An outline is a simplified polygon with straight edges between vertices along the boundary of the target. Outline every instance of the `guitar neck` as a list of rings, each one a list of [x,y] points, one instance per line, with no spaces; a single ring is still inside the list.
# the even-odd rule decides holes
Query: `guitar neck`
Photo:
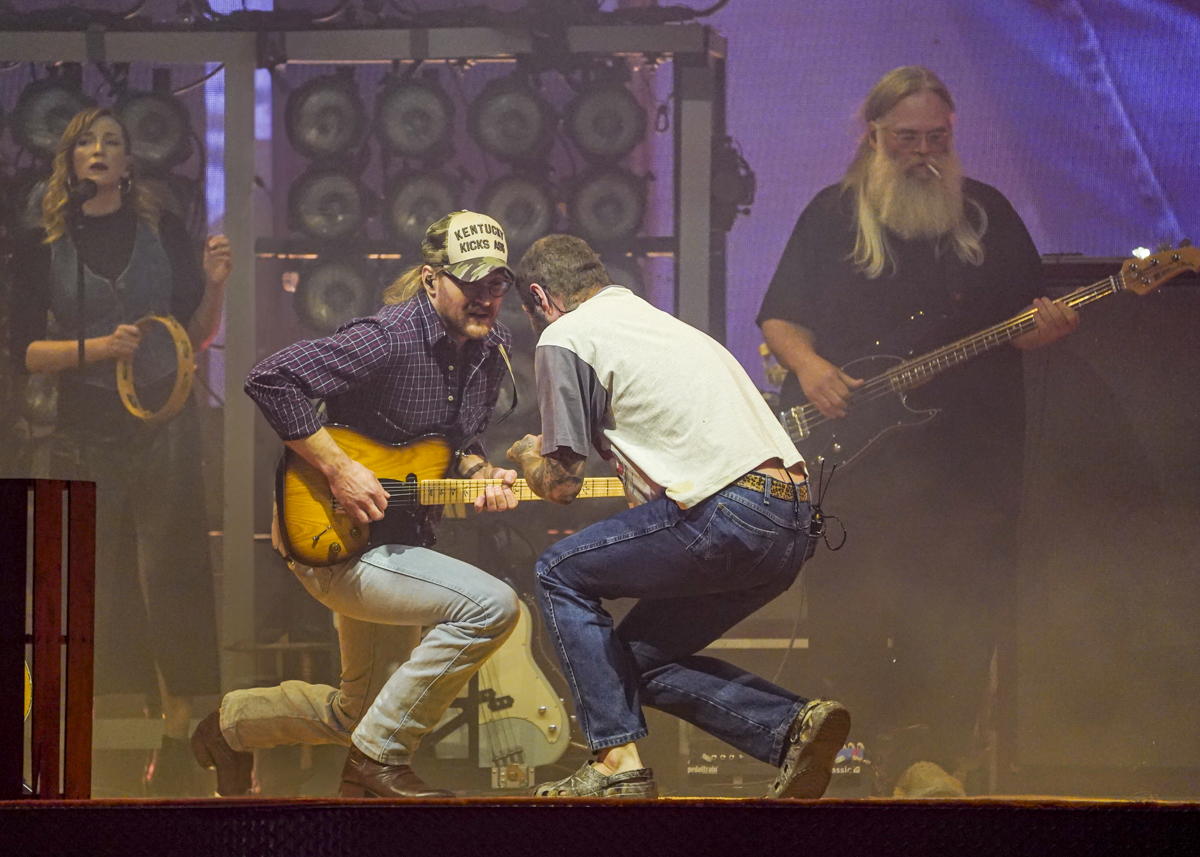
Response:
[[[438,479],[409,483],[396,483],[391,486],[386,486],[390,497],[397,497],[411,501],[415,499],[421,505],[441,505],[453,503],[473,503],[488,486],[499,486],[503,484],[501,480]],[[577,498],[624,497],[624,487],[619,479],[611,477],[585,479]],[[511,489],[518,500],[524,501],[544,499],[535,494],[524,479],[517,479]]]
[[[887,371],[869,379],[850,395],[855,402],[883,399],[925,382],[940,373],[1036,329],[1036,310],[1029,310],[1009,320],[919,357],[903,361]],[[1200,271],[1200,249],[1184,240],[1176,250],[1165,249],[1155,254],[1126,260],[1117,274],[1070,293],[1058,301],[1072,308],[1080,307],[1121,291],[1144,295],[1187,270]],[[830,420],[811,401],[782,410],[780,418],[792,439],[798,442],[809,437],[817,426]]]
[[[1035,310],[1029,310],[1013,318],[914,359],[906,361],[874,380],[886,384],[891,390],[902,391],[924,382],[938,374],[1036,329]],[[1058,301],[1072,308],[1081,307],[1125,289],[1120,275],[1110,277],[1074,291]]]

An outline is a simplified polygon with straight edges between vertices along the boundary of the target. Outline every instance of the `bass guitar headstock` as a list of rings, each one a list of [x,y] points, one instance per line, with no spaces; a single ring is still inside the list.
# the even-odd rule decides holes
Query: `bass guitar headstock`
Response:
[[[1127,260],[1123,263],[1119,277],[1122,287],[1142,296],[1187,270],[1194,272],[1200,271],[1200,249],[1185,238],[1178,248],[1163,250],[1143,259],[1133,258]]]

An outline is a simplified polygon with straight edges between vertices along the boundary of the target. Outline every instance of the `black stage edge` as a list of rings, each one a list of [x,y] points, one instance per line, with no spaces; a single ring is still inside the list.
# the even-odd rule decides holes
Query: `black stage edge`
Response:
[[[1200,804],[1049,799],[881,800],[798,802],[675,799],[641,802],[507,798],[445,801],[229,800],[153,801],[17,801],[0,803],[0,837],[5,855],[154,855],[158,857],[197,855],[320,857],[427,854],[481,857],[583,855],[764,855],[971,855],[1190,855],[1200,854]]]

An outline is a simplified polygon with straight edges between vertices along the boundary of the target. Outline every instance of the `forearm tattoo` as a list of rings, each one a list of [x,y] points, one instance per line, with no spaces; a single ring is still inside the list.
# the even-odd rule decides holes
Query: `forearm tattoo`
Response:
[[[544,498],[560,504],[567,504],[574,500],[583,485],[582,473],[586,459],[568,450],[562,450],[547,456],[528,454],[522,456],[525,478],[534,492]]]

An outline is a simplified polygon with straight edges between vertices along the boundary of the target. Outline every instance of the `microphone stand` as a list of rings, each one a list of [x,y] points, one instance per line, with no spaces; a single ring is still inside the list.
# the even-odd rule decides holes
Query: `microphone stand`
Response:
[[[82,209],[83,204],[95,196],[98,189],[96,183],[89,179],[81,179],[69,190],[70,210],[70,222],[77,263],[76,267],[78,304],[78,370],[82,376],[85,366],[85,347],[86,329],[85,306],[85,267],[78,238],[84,215]]]

